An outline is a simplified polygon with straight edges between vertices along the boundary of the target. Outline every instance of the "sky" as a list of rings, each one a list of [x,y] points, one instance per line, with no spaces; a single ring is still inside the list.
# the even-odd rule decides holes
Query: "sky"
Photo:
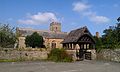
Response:
[[[42,30],[49,30],[49,26],[52,21],[60,22],[62,26],[62,31],[65,32],[69,32],[72,30],[85,26],[87,26],[87,27],[92,34],[95,35],[96,32],[99,32],[101,36],[102,35],[104,30],[110,26],[112,26],[116,24],[117,23],[116,19],[120,16],[120,0],[0,0],[0,23],[9,23],[11,27],[29,28],[37,29]]]

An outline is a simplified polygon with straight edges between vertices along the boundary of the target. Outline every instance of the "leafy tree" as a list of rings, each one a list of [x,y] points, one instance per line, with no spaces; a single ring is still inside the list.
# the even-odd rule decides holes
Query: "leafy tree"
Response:
[[[120,17],[116,20],[119,22],[120,22]]]
[[[16,37],[14,31],[15,29],[10,27],[9,24],[2,24],[1,22],[0,27],[0,47],[6,47],[4,48],[14,47],[14,45],[16,41]]]
[[[113,30],[111,29],[105,29],[103,32],[104,34],[102,38],[103,43],[106,48],[111,48],[112,47],[113,39],[115,38],[112,38],[113,34]]]
[[[116,38],[117,44],[116,44],[119,48],[120,46],[120,16],[117,20],[118,22],[114,33],[116,33]]]
[[[107,29],[106,29],[103,31],[104,35],[102,36],[102,40],[104,47],[113,49],[116,48],[120,48],[120,16],[117,20],[118,22],[116,26],[111,26]]]
[[[98,53],[102,48],[102,38],[99,38],[95,36],[94,37],[96,44],[96,49]]]
[[[35,31],[32,35],[28,36],[26,36],[25,43],[28,47],[33,47],[31,48],[40,47],[45,47],[43,44],[44,41],[42,36],[41,36],[36,32]]]

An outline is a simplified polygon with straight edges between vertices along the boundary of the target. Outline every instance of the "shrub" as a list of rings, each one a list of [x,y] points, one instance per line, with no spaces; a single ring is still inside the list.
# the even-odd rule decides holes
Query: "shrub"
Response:
[[[10,48],[14,47],[14,45],[16,41],[16,36],[14,30],[16,30],[8,25],[10,24],[6,24],[0,23],[0,48]]]
[[[44,41],[42,36],[41,36],[36,32],[35,31],[32,35],[28,36],[26,36],[25,43],[27,46],[28,47],[37,48],[35,47],[45,48],[45,45],[43,45]]]
[[[53,48],[48,56],[48,60],[49,60],[57,62],[72,62],[73,60],[72,61],[72,56],[68,55],[67,53],[64,49],[54,48],[54,50]]]

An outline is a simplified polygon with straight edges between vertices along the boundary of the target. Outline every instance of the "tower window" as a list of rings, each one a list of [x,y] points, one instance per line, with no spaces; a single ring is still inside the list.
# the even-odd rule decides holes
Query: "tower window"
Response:
[[[57,26],[56,29],[57,31]]]

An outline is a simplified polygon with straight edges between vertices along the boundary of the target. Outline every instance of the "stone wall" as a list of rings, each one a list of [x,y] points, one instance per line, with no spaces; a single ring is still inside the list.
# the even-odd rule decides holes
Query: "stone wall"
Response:
[[[101,50],[98,54],[97,52],[97,58],[98,60],[102,60],[113,61],[120,62],[120,49],[111,50],[109,49],[103,49],[105,50]]]
[[[52,43],[56,43],[56,48],[62,48],[62,44],[60,43],[65,39],[53,38],[44,38],[44,44],[46,47],[47,48],[51,48],[52,47]],[[26,47],[25,42],[25,37],[19,37],[18,48],[25,48]]]
[[[76,55],[76,50],[66,50],[69,55],[71,55],[74,61],[78,59]],[[91,53],[91,60],[95,60],[96,58],[96,50],[94,49],[90,49],[92,50],[88,50],[86,51]],[[84,60],[85,58],[85,53],[84,55]]]
[[[77,60],[76,54],[76,50],[66,50],[67,53],[71,56],[72,56],[74,62],[75,61]]]
[[[44,50],[37,50],[39,49],[35,50],[37,49],[32,50],[28,49],[30,50],[22,50],[8,49],[3,49],[5,50],[0,50],[0,59],[1,59],[5,60],[3,59],[8,60],[40,60],[47,59],[48,55],[48,51]]]
[[[18,47],[19,48],[25,48],[26,47],[25,42],[25,37],[19,37],[18,40],[19,38]]]
[[[60,43],[64,40],[63,39],[59,39],[55,38],[57,39],[47,38],[45,40],[45,45],[46,47],[51,49],[52,47],[52,43],[55,43],[56,44],[56,48],[62,48],[62,44]]]

